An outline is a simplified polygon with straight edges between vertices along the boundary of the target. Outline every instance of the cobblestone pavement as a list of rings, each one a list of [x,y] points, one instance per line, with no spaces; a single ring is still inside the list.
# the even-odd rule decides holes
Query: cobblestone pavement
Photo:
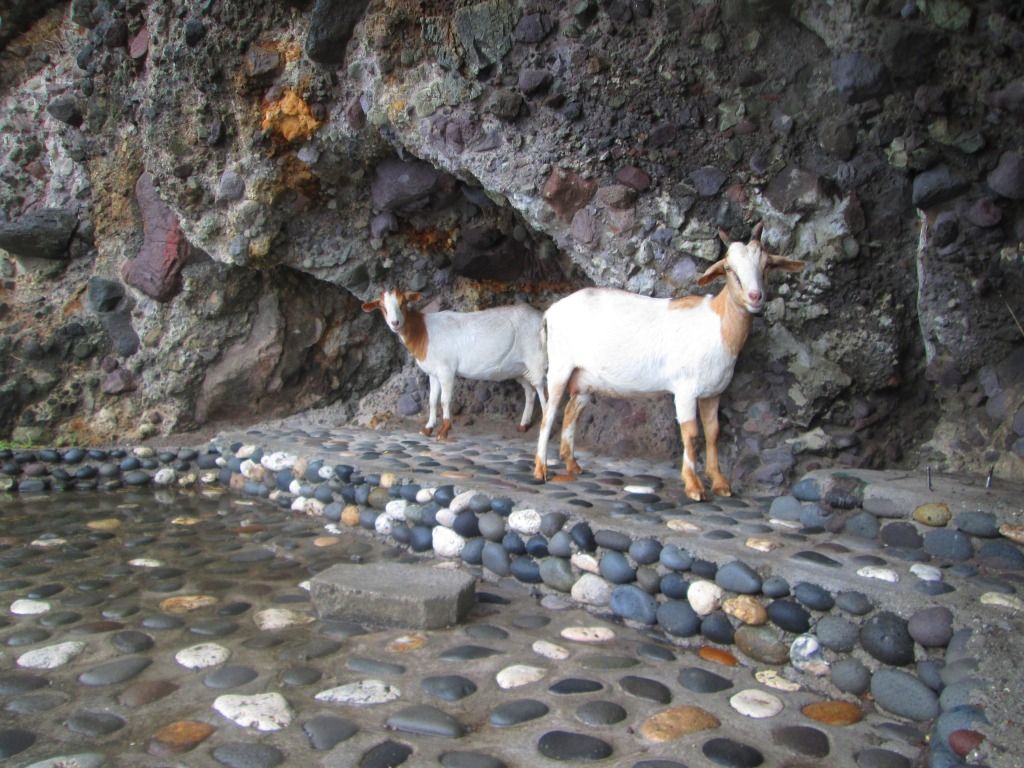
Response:
[[[786,495],[689,501],[672,465],[580,455],[587,472],[574,481],[537,484],[531,479],[533,440],[458,434],[446,444],[410,432],[315,428],[287,421],[257,430],[224,433],[207,445],[183,449],[0,451],[0,594],[7,612],[0,619],[0,762],[20,766],[447,766],[451,768],[596,764],[645,768],[721,766],[1020,766],[1022,582],[1022,489],[942,477],[916,474],[821,471],[804,478]],[[308,587],[330,565],[372,563],[462,570],[476,577],[476,600],[466,620],[450,628],[381,627],[344,616],[319,616]]]

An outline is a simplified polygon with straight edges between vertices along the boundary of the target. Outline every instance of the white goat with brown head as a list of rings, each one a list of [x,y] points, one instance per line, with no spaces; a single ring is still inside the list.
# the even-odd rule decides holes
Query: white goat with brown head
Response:
[[[554,303],[544,315],[548,361],[548,403],[541,425],[533,473],[539,481],[547,478],[547,445],[555,413],[566,389],[570,396],[564,412],[560,454],[571,476],[581,471],[574,457],[575,426],[581,412],[595,393],[626,397],[672,393],[683,442],[682,478],[688,497],[698,500],[706,497],[704,487],[696,472],[697,411],[704,426],[707,453],[706,468],[715,495],[731,496],[730,484],[720,470],[717,447],[719,398],[732,379],[735,363],[752,327],[752,316],[763,312],[766,302],[765,271],[775,269],[796,273],[805,264],[768,253],[760,243],[760,223],[748,243],[731,242],[724,231],[718,232],[728,248],[724,257],[707,269],[696,281],[701,287],[722,276],[727,284],[719,294],[668,299],[651,298],[613,289],[587,288]]]
[[[522,385],[526,401],[519,427],[520,432],[528,428],[534,412],[534,393],[540,398],[542,411],[545,405],[544,382],[546,359],[541,337],[542,312],[523,304],[463,313],[451,311],[422,313],[410,305],[421,298],[419,292],[406,293],[399,290],[385,290],[378,299],[362,304],[365,312],[381,311],[392,331],[399,335],[404,345],[414,355],[417,366],[429,376],[429,416],[422,433],[430,435],[436,425],[438,401],[442,408],[442,425],[437,434],[438,441],[446,439],[451,428],[451,400],[456,376],[477,380],[500,381],[515,379]]]

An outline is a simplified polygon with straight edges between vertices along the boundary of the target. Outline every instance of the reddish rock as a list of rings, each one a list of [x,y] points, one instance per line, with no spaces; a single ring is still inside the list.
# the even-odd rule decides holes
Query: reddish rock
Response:
[[[643,192],[650,188],[652,181],[651,176],[641,169],[635,166],[624,166],[615,174],[615,178],[619,183],[632,188],[639,192]]]
[[[131,372],[123,368],[118,368],[107,374],[101,386],[102,393],[110,395],[118,395],[133,391],[137,388],[137,382]]]
[[[141,707],[165,697],[178,690],[179,686],[168,680],[154,680],[150,681],[142,681],[132,684],[121,693],[117,698],[118,703],[129,708]]]
[[[561,218],[567,221],[571,219],[575,213],[586,205],[593,197],[597,188],[597,181],[592,179],[585,179],[573,171],[555,167],[546,181],[542,193],[543,197]]]
[[[959,729],[951,733],[948,740],[950,748],[959,756],[964,758],[981,744],[985,739],[984,735],[976,731],[969,729]]]
[[[164,302],[169,301],[181,290],[180,273],[190,256],[190,246],[181,230],[178,218],[174,211],[161,200],[148,172],[144,172],[137,181],[135,191],[143,219],[144,241],[137,257],[125,263],[122,272],[125,281],[154,299]]]
[[[148,30],[144,25],[137,34],[129,40],[129,53],[132,59],[139,60],[145,57],[148,53],[149,39]]]
[[[597,199],[603,205],[610,208],[621,209],[626,209],[632,207],[636,199],[636,191],[632,188],[622,184],[615,184],[597,189]]]
[[[993,199],[989,197],[984,197],[974,202],[966,211],[966,217],[969,222],[977,227],[986,228],[996,226],[1002,219],[1002,211]]]
[[[150,754],[158,756],[166,756],[183,753],[193,749],[212,735],[216,729],[212,725],[197,721],[184,720],[170,723],[156,732],[150,740],[147,749]]]
[[[592,243],[595,238],[595,224],[593,216],[585,209],[580,209],[574,216],[572,220],[571,229],[574,238],[579,242],[586,244]]]

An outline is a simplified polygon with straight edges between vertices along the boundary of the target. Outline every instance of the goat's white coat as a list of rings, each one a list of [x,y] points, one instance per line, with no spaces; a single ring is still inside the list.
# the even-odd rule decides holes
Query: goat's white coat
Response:
[[[451,418],[451,398],[456,376],[475,380],[494,381],[517,380],[523,388],[526,401],[520,424],[523,429],[529,425],[534,411],[534,392],[540,400],[542,412],[546,403],[544,388],[546,356],[541,337],[543,317],[541,312],[525,304],[520,304],[469,312],[444,311],[422,314],[427,335],[425,356],[415,362],[429,377],[429,416],[425,429],[430,432],[437,423],[437,405],[440,400],[444,422],[448,424]],[[400,334],[406,321],[399,296],[393,291],[386,291],[382,294],[380,307],[390,328]]]
[[[757,228],[751,243],[730,243],[726,256],[707,270],[698,282],[703,285],[716,277],[726,277],[724,303],[712,304],[718,297],[707,296],[684,301],[646,297],[614,289],[590,288],[576,292],[552,305],[544,315],[548,362],[548,406],[541,421],[534,471],[540,480],[546,475],[547,446],[555,412],[566,388],[571,391],[563,426],[561,453],[571,474],[578,468],[573,457],[575,429],[579,413],[594,393],[630,397],[672,393],[678,422],[684,430],[683,478],[690,497],[703,498],[703,487],[694,472],[694,459],[685,430],[695,437],[698,403],[708,445],[708,469],[718,493],[730,494],[729,484],[719,472],[717,454],[717,399],[731,382],[737,358],[749,332],[750,314],[760,313],[765,306],[764,273],[769,267],[797,271],[804,265],[769,254],[762,249]]]

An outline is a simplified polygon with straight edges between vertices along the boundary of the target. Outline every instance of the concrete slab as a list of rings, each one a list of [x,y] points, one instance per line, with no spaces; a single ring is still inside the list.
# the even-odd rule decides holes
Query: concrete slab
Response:
[[[475,602],[475,578],[463,571],[387,562],[363,564],[337,564],[317,574],[311,581],[311,599],[320,616],[337,618],[380,626],[422,629],[435,629],[457,624],[465,618]]]

